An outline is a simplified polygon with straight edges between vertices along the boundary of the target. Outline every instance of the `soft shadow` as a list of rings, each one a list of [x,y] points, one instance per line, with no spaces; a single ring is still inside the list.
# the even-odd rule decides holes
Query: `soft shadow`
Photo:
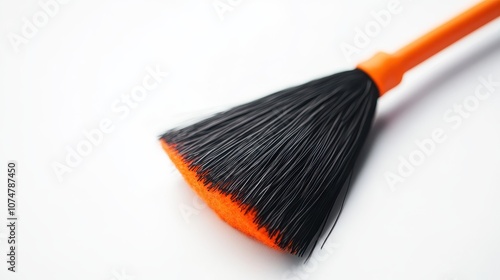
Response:
[[[471,66],[482,62],[496,50],[500,49],[500,37],[489,41],[484,44],[468,52],[463,52],[463,58],[453,61],[433,71],[432,76],[428,75],[427,79],[421,81],[420,85],[407,92],[408,97],[394,108],[381,114],[377,115],[371,130],[364,146],[358,158],[357,163],[353,171],[352,180],[349,185],[344,188],[346,204],[349,197],[350,191],[355,185],[359,174],[363,169],[366,159],[370,157],[371,148],[377,140],[378,135],[391,123],[391,120],[397,119],[407,111],[409,107],[416,106],[428,98],[433,98],[432,94],[434,94],[441,84],[445,83],[455,77],[457,74],[467,70]],[[327,235],[329,230],[335,223],[342,209],[341,204],[344,197],[340,196],[335,204],[324,232],[322,234],[322,240]],[[290,256],[287,261],[289,261],[290,265],[297,266],[304,264],[305,258],[299,258]],[[320,250],[322,243],[318,241],[318,244],[314,250]],[[333,230],[332,234],[329,238],[333,237],[335,230]]]
[[[400,118],[411,106],[416,106],[423,101],[429,98],[433,98],[437,88],[442,84],[454,78],[459,73],[466,71],[473,65],[483,62],[488,56],[492,55],[495,51],[500,49],[500,37],[499,37],[485,43],[485,44],[474,49],[467,53],[463,58],[453,61],[434,71],[431,76],[429,75],[428,79],[421,81],[420,85],[407,92],[408,98],[406,98],[399,104],[391,110],[385,112],[377,115],[369,135],[357,161],[356,167],[353,172],[354,177],[352,183],[355,184],[357,176],[362,169],[366,160],[370,155],[371,148],[375,143],[379,134],[390,124],[392,120]]]

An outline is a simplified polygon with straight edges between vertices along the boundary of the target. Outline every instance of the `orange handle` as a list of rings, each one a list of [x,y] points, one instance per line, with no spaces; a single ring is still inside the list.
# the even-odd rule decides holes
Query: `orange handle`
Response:
[[[359,64],[357,68],[362,70],[369,75],[376,84],[380,92],[380,96],[391,89],[398,85],[401,81],[405,72],[411,69],[465,36],[491,21],[500,16],[500,0],[486,0],[477,4],[466,11],[421,37],[392,54],[388,54],[383,52],[378,53],[370,59]]]

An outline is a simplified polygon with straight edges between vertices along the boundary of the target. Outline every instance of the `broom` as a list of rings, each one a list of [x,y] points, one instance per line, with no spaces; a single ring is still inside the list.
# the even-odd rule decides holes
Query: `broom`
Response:
[[[160,140],[163,148],[195,192],[227,223],[270,247],[301,256],[312,251],[325,227],[331,211],[344,186],[348,185],[355,163],[370,130],[378,98],[401,82],[404,73],[468,34],[500,16],[500,0],[485,0],[393,54],[379,53],[372,58],[358,65],[357,69],[332,75],[281,91],[215,115],[191,125],[170,130],[161,136]]]

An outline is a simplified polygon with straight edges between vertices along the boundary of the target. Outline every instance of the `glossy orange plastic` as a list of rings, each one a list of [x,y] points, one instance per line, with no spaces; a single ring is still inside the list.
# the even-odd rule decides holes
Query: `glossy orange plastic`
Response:
[[[461,14],[438,27],[392,54],[381,52],[376,54],[370,59],[359,64],[357,68],[362,70],[369,75],[376,84],[379,90],[381,96],[385,93],[399,84],[406,72],[429,58],[465,36],[500,16],[500,0],[486,0],[477,4]]]

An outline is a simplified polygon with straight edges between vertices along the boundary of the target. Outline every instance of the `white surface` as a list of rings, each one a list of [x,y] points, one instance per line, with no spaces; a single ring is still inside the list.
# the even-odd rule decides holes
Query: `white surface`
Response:
[[[0,6],[0,179],[5,183],[6,161],[14,158],[19,164],[19,230],[18,273],[7,272],[4,257],[0,266],[0,279],[100,279],[104,280],[205,279],[422,279],[456,280],[500,278],[500,126],[500,86],[456,130],[442,118],[446,111],[473,94],[479,84],[478,77],[492,75],[500,81],[500,21],[494,22],[408,74],[403,84],[380,100],[375,124],[342,216],[324,251],[318,251],[306,266],[296,258],[278,253],[246,237],[225,224],[210,210],[203,207],[172,166],[155,138],[172,125],[315,78],[349,68],[378,50],[392,51],[477,1],[468,0],[426,1],[401,0],[402,10],[357,54],[348,60],[339,49],[342,43],[352,43],[356,27],[363,28],[372,20],[371,12],[387,8],[387,0],[325,1],[228,1],[236,5],[221,21],[210,0],[184,1],[72,1],[59,7],[59,11],[16,53],[9,40],[10,33],[20,34],[24,20],[42,10],[37,1],[0,1]],[[400,156],[406,157],[417,149],[414,140],[428,138],[435,128],[442,128],[447,138],[404,182],[390,188],[383,174],[397,171]],[[54,162],[64,163],[68,145],[73,148],[85,138],[82,131],[95,129],[105,117],[113,122],[114,130],[59,182],[52,166]],[[147,76],[146,68],[157,66],[170,74],[127,117],[110,109],[114,101],[127,94]],[[0,189],[0,249],[2,257],[6,254],[6,187]],[[183,216],[181,209],[193,215]]]

